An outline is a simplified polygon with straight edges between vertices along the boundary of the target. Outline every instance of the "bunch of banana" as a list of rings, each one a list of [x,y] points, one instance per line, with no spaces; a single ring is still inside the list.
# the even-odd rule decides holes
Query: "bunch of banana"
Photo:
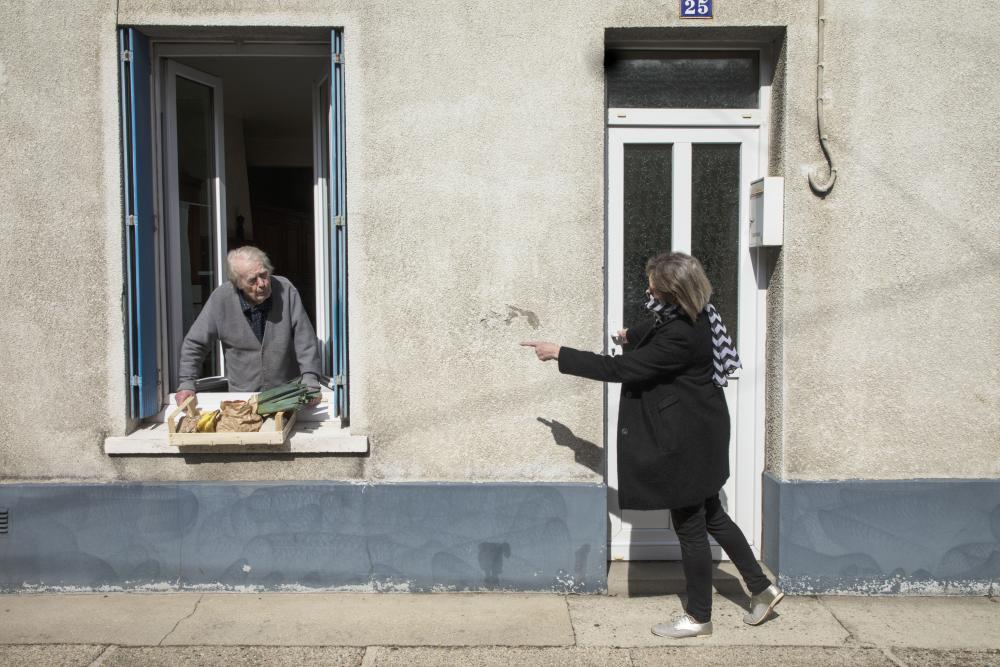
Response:
[[[216,431],[216,422],[220,414],[219,409],[202,413],[197,420],[196,431],[200,433],[211,433]]]

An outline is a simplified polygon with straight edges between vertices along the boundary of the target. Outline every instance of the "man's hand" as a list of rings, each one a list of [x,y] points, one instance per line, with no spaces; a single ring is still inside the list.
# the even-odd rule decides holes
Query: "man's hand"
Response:
[[[561,346],[547,341],[522,341],[520,345],[534,348],[535,353],[538,359],[542,361],[546,361],[554,359],[558,359]]]
[[[190,390],[182,390],[175,393],[175,401],[178,406],[182,405],[187,398],[195,395],[195,392]]]
[[[310,400],[306,403],[306,407],[313,407],[319,405],[322,399],[322,396],[316,396],[316,397]]]

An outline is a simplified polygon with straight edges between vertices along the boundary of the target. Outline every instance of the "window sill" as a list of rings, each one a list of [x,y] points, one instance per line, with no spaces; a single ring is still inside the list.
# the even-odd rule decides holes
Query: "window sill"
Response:
[[[104,442],[104,453],[110,455],[264,454],[312,454],[319,453],[366,454],[369,449],[368,437],[363,435],[354,435],[328,412],[330,394],[324,390],[323,402],[317,407],[300,409],[296,425],[287,441],[280,445],[237,445],[179,446],[168,444],[168,429],[165,420],[172,408],[166,408],[131,434],[124,436],[108,436]],[[250,394],[205,394],[199,394],[199,404],[206,409],[215,409],[221,400],[246,399]]]

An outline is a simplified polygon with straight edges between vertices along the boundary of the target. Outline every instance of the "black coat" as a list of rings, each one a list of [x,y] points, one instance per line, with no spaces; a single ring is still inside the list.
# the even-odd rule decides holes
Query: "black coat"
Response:
[[[562,347],[559,358],[559,370],[564,373],[601,381],[622,383],[617,434],[619,504],[622,509],[648,510],[676,508],[695,504],[719,492],[729,475],[728,450],[730,431],[730,418],[723,390],[713,383],[713,344],[707,315],[702,314],[695,323],[683,314],[663,324],[648,324],[628,330],[629,341],[622,356],[608,356]]]

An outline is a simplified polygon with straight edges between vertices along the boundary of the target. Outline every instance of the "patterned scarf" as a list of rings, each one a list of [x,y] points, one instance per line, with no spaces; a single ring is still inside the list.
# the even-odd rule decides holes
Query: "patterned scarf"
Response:
[[[678,306],[675,304],[669,304],[659,301],[655,297],[648,288],[645,293],[648,299],[645,305],[646,309],[652,313],[657,323],[663,323],[668,322],[677,316]]]
[[[712,334],[713,344],[713,382],[720,387],[728,386],[728,376],[742,367],[741,361],[723,322],[721,316],[713,304],[708,303],[703,312],[707,313]],[[653,315],[659,323],[668,322],[678,316],[679,310],[677,304],[669,304],[659,301],[647,290],[648,301],[645,306]]]
[[[709,321],[713,339],[714,364],[713,381],[718,387],[725,387],[728,383],[727,377],[738,369],[742,368],[742,363],[723,322],[721,316],[712,303],[707,303],[705,310],[709,317]]]

